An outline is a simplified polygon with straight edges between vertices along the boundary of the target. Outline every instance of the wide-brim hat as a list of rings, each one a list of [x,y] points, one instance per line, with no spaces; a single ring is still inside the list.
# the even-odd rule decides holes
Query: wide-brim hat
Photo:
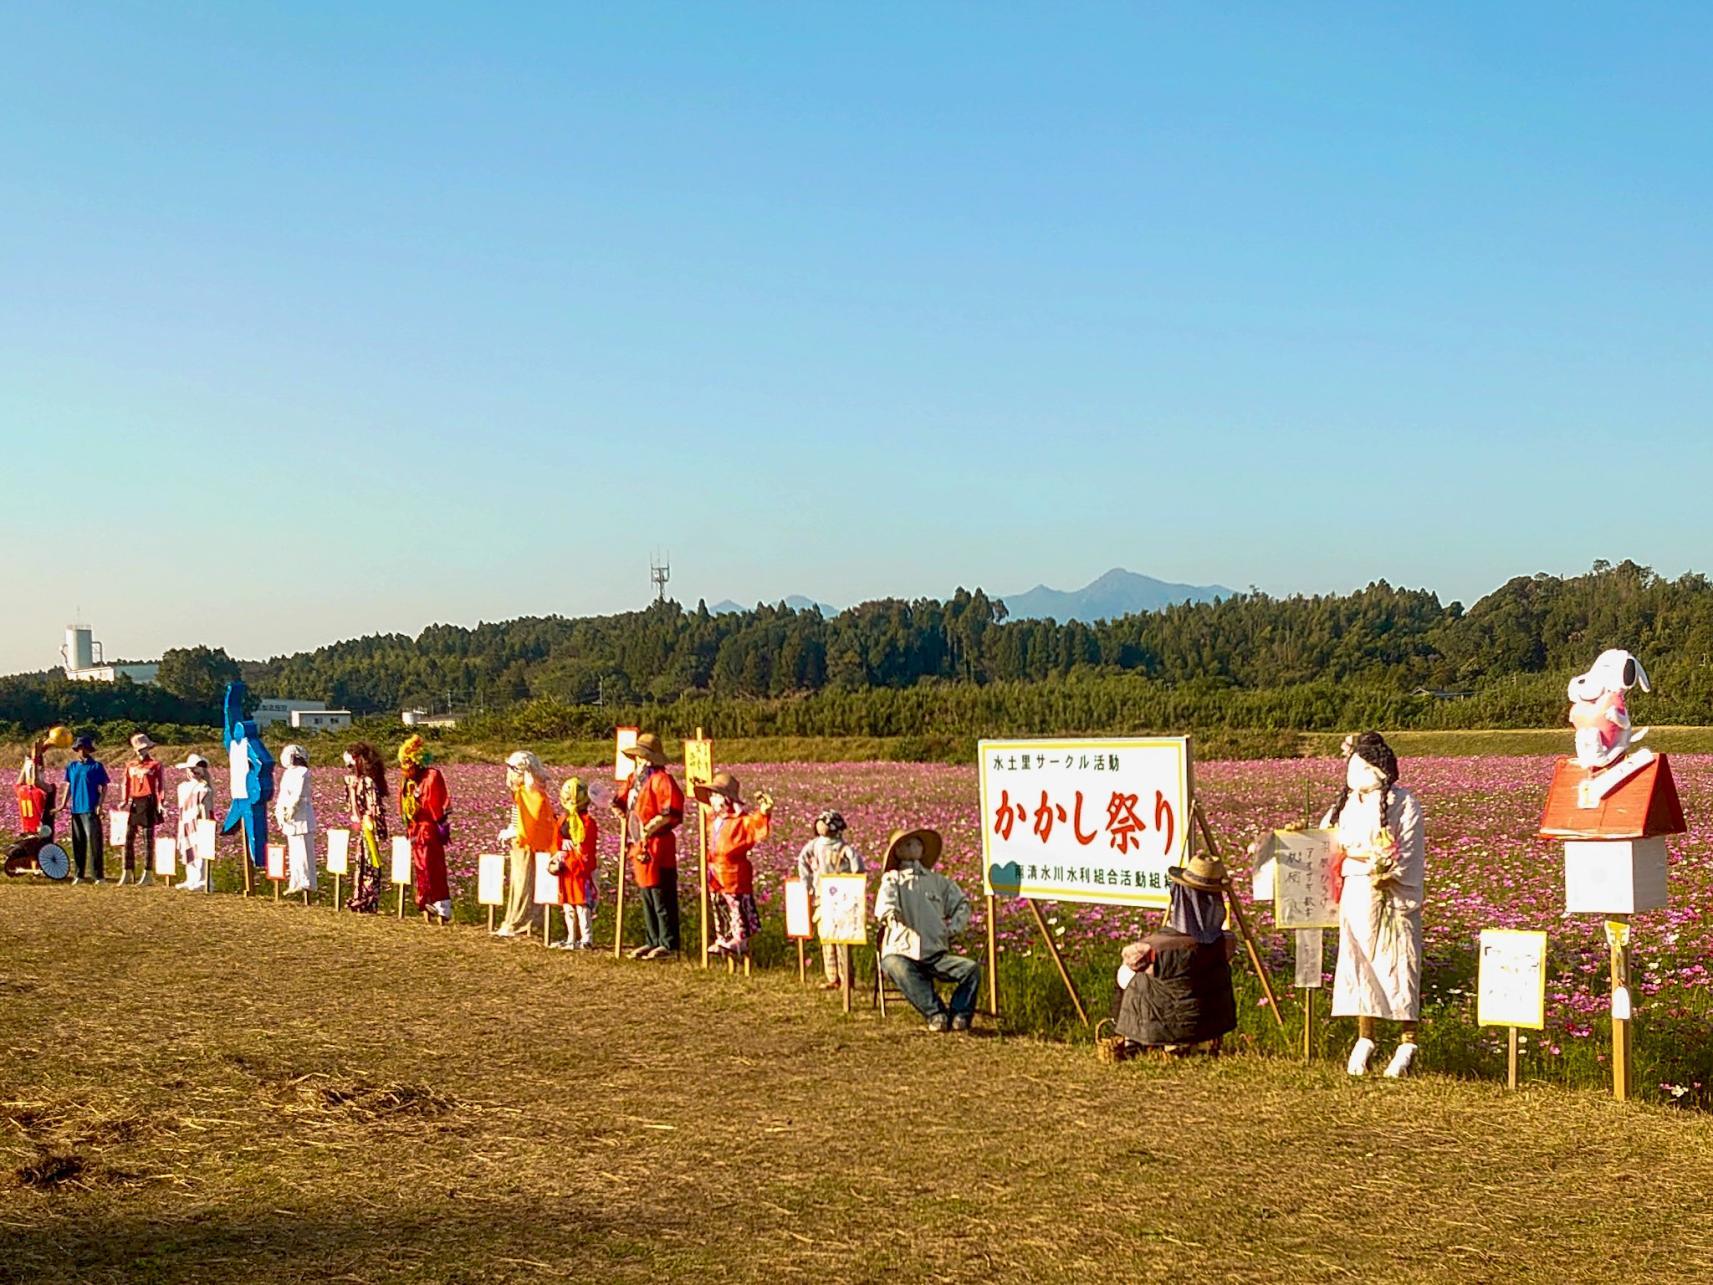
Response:
[[[1223,893],[1229,886],[1229,876],[1225,864],[1219,858],[1199,853],[1190,857],[1183,866],[1168,867],[1167,876],[1172,882],[1193,890],[1211,893]]]
[[[711,797],[716,794],[724,796],[734,803],[741,803],[740,785],[737,779],[727,771],[717,769],[708,782],[698,783],[693,787],[695,797],[701,802],[706,804],[711,802]]]
[[[95,746],[94,738],[89,735],[83,734],[75,737],[72,742],[70,748],[74,750],[79,750],[86,749],[93,750]]]
[[[139,732],[131,736],[129,743],[134,750],[140,751],[155,748],[155,743],[145,732]]]
[[[176,765],[177,770],[190,770],[197,767],[206,768],[210,765],[207,759],[197,754],[189,754],[184,761]]]
[[[642,733],[633,745],[626,747],[623,752],[628,757],[642,760],[656,767],[664,767],[668,761],[660,739],[656,733]]]
[[[940,858],[943,848],[942,836],[933,829],[922,828],[910,830],[895,830],[889,837],[882,862],[882,872],[895,868],[898,862],[897,849],[906,839],[915,838],[921,841],[923,851],[919,862],[926,868],[932,868]]]
[[[62,725],[56,725],[48,730],[43,739],[45,746],[49,748],[68,749],[72,747],[73,737],[70,729]]]

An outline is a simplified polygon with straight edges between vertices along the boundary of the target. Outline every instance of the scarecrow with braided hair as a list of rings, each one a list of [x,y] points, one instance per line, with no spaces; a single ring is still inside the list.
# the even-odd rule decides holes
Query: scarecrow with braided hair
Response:
[[[1339,905],[1339,945],[1332,1000],[1332,1016],[1356,1016],[1359,1034],[1346,1066],[1350,1075],[1364,1075],[1376,1045],[1380,1020],[1400,1023],[1400,1042],[1384,1073],[1393,1079],[1407,1074],[1415,1056],[1420,1003],[1423,946],[1424,836],[1422,809],[1413,794],[1398,783],[1397,756],[1379,733],[1365,732],[1345,740],[1346,776],[1338,798],[1322,820],[1322,828],[1335,831],[1333,878]]]
[[[451,923],[452,913],[445,848],[450,838],[450,798],[442,773],[432,765],[432,757],[421,736],[413,734],[400,746],[397,755],[401,771],[400,812],[410,843],[416,907],[426,921],[444,925]]]

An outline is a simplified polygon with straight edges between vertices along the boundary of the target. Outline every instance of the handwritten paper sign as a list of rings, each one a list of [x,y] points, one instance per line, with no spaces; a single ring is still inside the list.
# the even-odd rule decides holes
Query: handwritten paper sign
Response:
[[[266,848],[266,877],[271,880],[278,881],[284,880],[286,876],[286,850],[284,844],[268,844]]]
[[[1479,965],[1477,1019],[1479,1025],[1512,1026],[1538,1030],[1544,1028],[1547,936],[1545,931],[1482,930],[1479,939]]]
[[[158,875],[170,878],[176,874],[177,862],[176,840],[170,837],[157,837],[154,844],[153,865],[153,872]]]
[[[690,792],[697,784],[706,784],[711,781],[713,772],[713,747],[710,739],[689,739],[684,742],[684,760],[686,779],[686,793]]]
[[[125,844],[128,832],[128,811],[112,810],[109,815],[109,843],[116,847],[121,847]]]
[[[215,821],[211,818],[199,820],[194,824],[193,849],[196,859],[200,861],[212,861],[216,855],[216,843],[217,827]]]
[[[817,877],[816,884],[818,907],[818,936],[822,944],[867,945],[866,921],[867,881],[865,873],[850,874],[824,874]]]
[[[478,857],[478,882],[477,899],[479,904],[493,906],[504,904],[504,878],[506,858],[503,854],[483,854]]]
[[[350,830],[342,829],[329,829],[326,833],[327,852],[326,867],[329,873],[343,875],[348,873],[349,866]]]
[[[786,930],[787,939],[809,939],[813,935],[810,910],[810,901],[807,883],[799,878],[789,878],[784,882]]]
[[[978,765],[982,814],[984,888],[989,894],[1073,902],[1164,907],[1169,897],[1168,867],[1181,864],[1187,848],[1193,786],[1188,738],[1123,738],[1119,739],[980,741]]]
[[[412,867],[411,842],[408,836],[392,836],[390,848],[390,881],[396,885],[403,885],[412,882]]]
[[[1322,988],[1324,968],[1324,934],[1322,928],[1296,929],[1295,974],[1295,987],[1306,989]]]
[[[1282,929],[1334,928],[1338,926],[1338,908],[1332,892],[1332,868],[1335,834],[1330,830],[1277,830],[1272,837],[1275,924]]]
[[[544,852],[533,853],[533,868],[534,876],[533,897],[535,904],[546,905],[560,904],[562,899],[559,878],[549,868],[555,854]]]
[[[635,772],[635,761],[628,756],[626,751],[636,745],[640,735],[640,729],[635,727],[619,727],[615,733],[615,754],[613,778],[615,782],[627,782]]]

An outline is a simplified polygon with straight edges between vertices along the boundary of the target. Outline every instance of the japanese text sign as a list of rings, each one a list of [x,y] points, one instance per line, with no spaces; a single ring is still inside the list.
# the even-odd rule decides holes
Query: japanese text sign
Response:
[[[1274,832],[1270,841],[1273,873],[1274,919],[1280,929],[1318,929],[1339,927],[1338,904],[1333,892],[1332,863],[1335,859],[1334,832],[1329,830],[1280,830]]]
[[[812,936],[809,893],[807,883],[801,878],[789,878],[784,881],[786,933],[786,938],[801,940]]]
[[[341,875],[348,873],[348,859],[350,839],[350,833],[348,829],[337,828],[326,831],[326,867],[329,873]]]
[[[1192,792],[1191,759],[1188,738],[1126,738],[1093,740],[981,741],[978,749],[983,841],[984,890],[990,894],[1071,902],[1163,906],[1168,902],[1167,868],[1181,863],[1187,848]]]
[[[711,781],[713,773],[713,748],[711,740],[703,739],[687,739],[684,743],[684,760],[687,791],[699,784],[705,784]]]
[[[1547,934],[1543,931],[1526,931],[1493,929],[1480,932],[1477,1019],[1479,1025],[1512,1026],[1538,1030],[1544,1028]]]

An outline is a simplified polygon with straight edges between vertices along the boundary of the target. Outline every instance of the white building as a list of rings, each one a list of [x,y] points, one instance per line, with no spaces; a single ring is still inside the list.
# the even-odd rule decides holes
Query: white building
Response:
[[[252,718],[260,728],[278,722],[287,722],[293,726],[298,726],[294,715],[301,712],[326,711],[328,707],[324,701],[277,698],[261,698],[253,708]]]
[[[157,681],[158,663],[110,664],[105,661],[103,644],[93,638],[92,626],[74,624],[67,627],[61,653],[65,676],[72,681],[113,682],[122,676],[142,684],[152,684]]]
[[[335,730],[350,726],[353,714],[348,710],[331,710],[324,707],[317,709],[294,709],[288,714],[291,728],[314,731]]]

